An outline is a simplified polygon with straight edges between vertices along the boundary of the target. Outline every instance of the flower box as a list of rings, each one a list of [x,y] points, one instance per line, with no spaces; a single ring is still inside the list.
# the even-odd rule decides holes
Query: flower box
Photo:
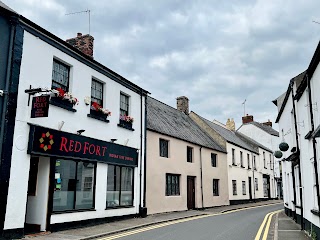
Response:
[[[73,96],[70,92],[66,92],[62,89],[60,88],[56,88],[58,89],[52,89],[51,91],[54,95],[55,96],[51,97],[50,103],[54,105],[65,109],[71,111],[75,112],[77,110],[73,109],[74,104],[75,105],[78,104],[78,99]]]
[[[67,110],[74,111],[74,112],[77,110],[73,109],[74,104],[72,103],[68,100],[63,99],[59,97],[51,97],[50,102],[52,105],[57,106],[63,108]]]
[[[108,122],[110,121],[107,119],[108,117],[109,116],[99,111],[94,110],[90,109],[90,114],[88,114],[88,117],[90,117],[101,121]]]

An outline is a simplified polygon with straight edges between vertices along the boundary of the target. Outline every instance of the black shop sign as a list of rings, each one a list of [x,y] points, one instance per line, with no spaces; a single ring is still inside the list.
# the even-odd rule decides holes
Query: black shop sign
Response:
[[[48,117],[49,105],[49,100],[50,96],[36,96],[38,97],[33,97],[32,101],[31,114],[31,118]]]
[[[34,125],[30,125],[28,154],[37,155],[68,158],[75,159],[90,160],[109,163],[132,166],[138,166],[138,154],[137,149],[112,143],[79,135],[42,127]]]

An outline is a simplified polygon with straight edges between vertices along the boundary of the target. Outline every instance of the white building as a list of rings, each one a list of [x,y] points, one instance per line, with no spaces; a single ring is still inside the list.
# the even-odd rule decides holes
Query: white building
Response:
[[[0,153],[1,157],[0,172],[0,231],[3,236],[21,236],[26,231],[45,231],[73,223],[126,215],[134,215],[144,212],[144,198],[145,122],[146,91],[99,63],[93,59],[93,36],[80,34],[75,38],[65,42],[22,16],[16,13],[0,2],[0,17],[1,47],[0,65],[1,113]],[[61,93],[53,96],[51,89],[57,89]],[[81,45],[81,51],[70,45]],[[48,106],[48,117],[38,117],[45,115]],[[72,97],[62,92],[72,92]],[[49,102],[48,94],[52,95]]]
[[[261,144],[257,144],[251,139],[237,133],[235,129],[229,130],[225,124],[210,121],[200,116],[193,112],[188,115],[220,145],[226,148],[227,152],[229,188],[229,196],[230,204],[236,204],[248,202],[254,200],[264,200],[271,199],[276,197],[275,190],[273,169],[270,166],[270,161],[272,158],[272,150],[269,149]]]
[[[272,122],[268,120],[268,121],[264,123],[260,123],[253,120],[253,115],[248,115],[243,118],[245,122],[239,127],[237,131],[244,134],[249,137],[253,139],[264,146],[272,150],[272,162],[270,166],[273,170],[276,181],[277,186],[276,190],[276,194],[277,198],[282,198],[282,185],[281,166],[281,161],[273,157],[273,152],[279,149],[280,140],[279,136],[279,132],[272,128]]]
[[[319,147],[315,139],[320,136],[317,128],[320,124],[317,103],[319,100],[318,92],[320,81],[320,71],[318,67],[320,59],[320,43],[315,53],[307,70],[290,80],[286,94],[281,96],[277,99],[278,113],[277,120],[283,140],[289,145],[289,150],[283,153],[282,163],[283,167],[284,204],[286,214],[294,218],[300,224],[302,229],[316,233],[318,239],[320,239],[319,198],[319,182],[318,167],[319,155],[318,157]]]

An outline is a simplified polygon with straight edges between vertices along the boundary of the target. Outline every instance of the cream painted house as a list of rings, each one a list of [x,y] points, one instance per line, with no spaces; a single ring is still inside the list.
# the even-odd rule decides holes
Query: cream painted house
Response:
[[[247,202],[254,200],[265,200],[275,198],[273,170],[271,164],[269,163],[272,158],[272,150],[269,149],[249,138],[235,131],[234,124],[227,123],[228,126],[233,126],[233,130],[228,129],[227,126],[216,121],[210,121],[200,116],[193,112],[188,115],[221,146],[227,150],[229,196],[230,204],[237,204]]]
[[[153,98],[148,97],[147,102],[147,135],[146,204],[148,210],[148,214],[204,208],[225,205],[229,205],[228,192],[228,172],[227,157],[225,149],[217,144],[211,137],[201,130],[187,114],[188,110],[188,99],[184,97],[177,99],[178,110],[163,103]]]

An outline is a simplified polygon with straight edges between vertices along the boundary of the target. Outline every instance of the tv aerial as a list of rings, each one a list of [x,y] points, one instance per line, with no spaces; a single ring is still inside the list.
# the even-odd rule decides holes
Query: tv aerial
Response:
[[[89,9],[85,10],[76,12],[73,12],[65,14],[66,15],[72,15],[86,13],[88,14],[88,22],[89,34],[90,36],[90,20],[91,10]]]

